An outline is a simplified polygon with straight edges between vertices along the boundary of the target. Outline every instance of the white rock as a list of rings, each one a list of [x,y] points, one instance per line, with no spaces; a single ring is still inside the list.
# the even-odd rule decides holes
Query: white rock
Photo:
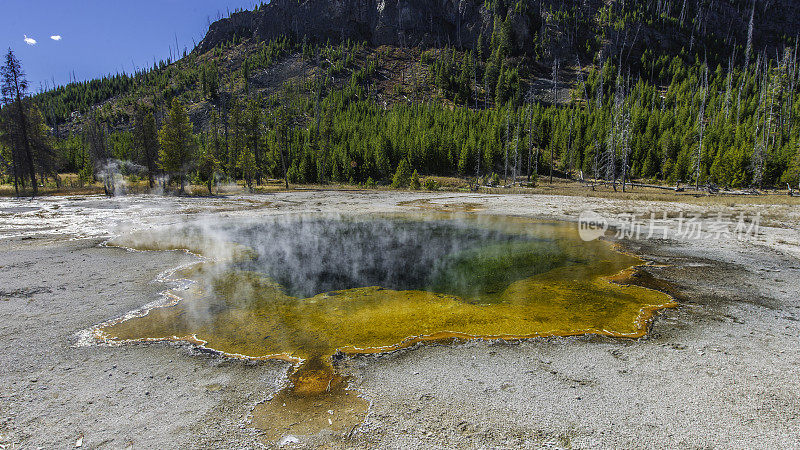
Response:
[[[296,437],[292,435],[285,435],[278,443],[278,445],[282,447],[291,444],[299,444],[300,440]]]

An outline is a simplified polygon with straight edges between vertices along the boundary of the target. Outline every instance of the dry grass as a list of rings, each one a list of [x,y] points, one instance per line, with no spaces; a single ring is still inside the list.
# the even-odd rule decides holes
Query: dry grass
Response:
[[[759,195],[710,194],[706,192],[694,191],[689,188],[684,192],[641,187],[628,187],[624,193],[619,189],[615,192],[610,186],[598,185],[594,189],[579,182],[554,177],[552,185],[547,177],[542,177],[536,187],[517,186],[513,187],[481,187],[478,192],[488,194],[509,194],[554,195],[623,200],[663,202],[679,202],[700,205],[734,207],[742,205],[773,205],[800,206],[800,196],[789,197],[785,191],[767,191]],[[104,193],[102,183],[80,185],[76,174],[62,174],[60,187],[50,180],[46,186],[39,189],[39,194],[44,196],[71,195],[91,195]],[[426,179],[436,180],[439,192],[472,192],[470,183],[474,180],[455,177],[434,177],[422,177],[423,186]],[[368,189],[361,185],[352,185],[341,183],[290,185],[290,190],[371,190],[388,191],[393,189],[388,186],[376,186]],[[283,180],[270,179],[253,188],[253,193],[268,193],[286,190]],[[249,192],[242,182],[218,185],[215,189],[215,194],[223,195],[241,194]],[[133,182],[129,180],[126,185],[126,192],[132,194],[142,194],[150,192],[146,179]],[[193,195],[205,196],[209,194],[205,185],[188,185],[187,192]],[[10,197],[15,196],[13,185],[0,184],[0,197]]]
[[[680,202],[699,205],[712,205],[732,207],[739,205],[795,205],[800,206],[800,196],[791,197],[785,191],[766,191],[760,195],[709,194],[703,191],[695,191],[687,187],[685,192],[642,187],[628,187],[624,193],[619,186],[617,191],[606,185],[596,185],[594,189],[579,182],[555,178],[551,185],[546,177],[541,179],[537,187],[491,188],[480,188],[481,193],[558,195],[610,199],[644,201],[673,202]]]
[[[73,173],[65,173],[59,175],[59,184],[51,179],[47,180],[44,185],[39,187],[38,194],[43,196],[64,195],[84,195],[103,194],[103,185],[98,183],[90,184],[85,184],[81,183],[78,175]],[[4,184],[0,183],[0,197],[13,197],[17,195],[15,190],[13,184]],[[30,189],[20,189],[19,195],[23,197],[30,195]]]

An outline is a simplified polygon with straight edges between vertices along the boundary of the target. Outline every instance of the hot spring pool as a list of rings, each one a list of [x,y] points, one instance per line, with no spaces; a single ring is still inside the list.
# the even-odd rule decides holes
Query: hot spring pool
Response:
[[[523,338],[552,335],[600,334],[623,337],[643,336],[653,311],[675,304],[667,294],[631,283],[629,275],[644,261],[618,251],[607,241],[584,242],[578,236],[576,224],[544,222],[514,217],[433,215],[333,216],[294,215],[265,217],[259,220],[230,220],[125,236],[113,240],[110,244],[141,249],[191,249],[211,259],[178,274],[195,281],[174,305],[152,309],[147,314],[110,324],[98,332],[106,341],[187,340],[221,352],[253,358],[279,358],[297,361],[317,359],[325,361],[338,351],[351,354],[381,352],[412,345],[420,341],[447,338]]]

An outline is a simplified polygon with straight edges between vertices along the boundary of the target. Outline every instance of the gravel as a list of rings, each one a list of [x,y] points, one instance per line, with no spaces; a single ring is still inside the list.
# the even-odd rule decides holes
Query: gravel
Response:
[[[795,212],[761,206],[736,208],[765,211],[772,225],[752,240],[624,240],[620,245],[654,263],[647,270],[676,286],[681,306],[659,313],[647,337],[636,340],[584,337],[423,345],[385,355],[347,358],[339,368],[352,376],[351,386],[372,402],[366,422],[345,437],[327,434],[290,440],[286,447],[378,448],[661,448],[665,447],[800,448],[800,237],[793,223]],[[578,212],[590,208],[608,215],[653,210],[654,203],[551,196],[402,193],[306,192],[220,199],[157,199],[149,197],[0,201],[0,329],[4,350],[0,358],[0,448],[73,448],[79,440],[83,448],[255,448],[275,445],[261,442],[258,431],[248,427],[248,416],[254,405],[275,393],[286,380],[287,363],[238,361],[180,344],[138,344],[113,347],[81,344],[86,329],[154,301],[166,286],[155,281],[162,272],[194,260],[185,252],[134,252],[98,246],[104,238],[122,230],[228,215],[250,215],[321,211],[386,212],[480,205],[481,214],[510,214],[576,221]],[[655,206],[672,210],[693,207],[666,202]]]

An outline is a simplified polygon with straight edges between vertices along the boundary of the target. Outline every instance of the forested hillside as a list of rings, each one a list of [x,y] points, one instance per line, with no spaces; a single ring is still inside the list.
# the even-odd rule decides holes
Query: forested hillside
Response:
[[[535,183],[538,175],[551,173],[619,182],[634,179],[709,187],[774,187],[800,183],[797,40],[800,8],[790,1],[741,0],[565,1],[370,1],[276,0],[253,11],[238,12],[212,25],[206,39],[175,61],[165,60],[148,69],[65,86],[31,96],[16,96],[4,87],[0,168],[9,181],[29,184],[32,170],[42,179],[73,171],[87,182],[114,171],[154,179],[167,175],[176,184],[242,180],[251,188],[268,178],[284,178],[291,183],[351,183],[407,185],[414,170],[423,175],[457,176],[487,183]],[[28,161],[23,143],[36,135],[38,152]],[[20,138],[19,116],[39,125]]]

